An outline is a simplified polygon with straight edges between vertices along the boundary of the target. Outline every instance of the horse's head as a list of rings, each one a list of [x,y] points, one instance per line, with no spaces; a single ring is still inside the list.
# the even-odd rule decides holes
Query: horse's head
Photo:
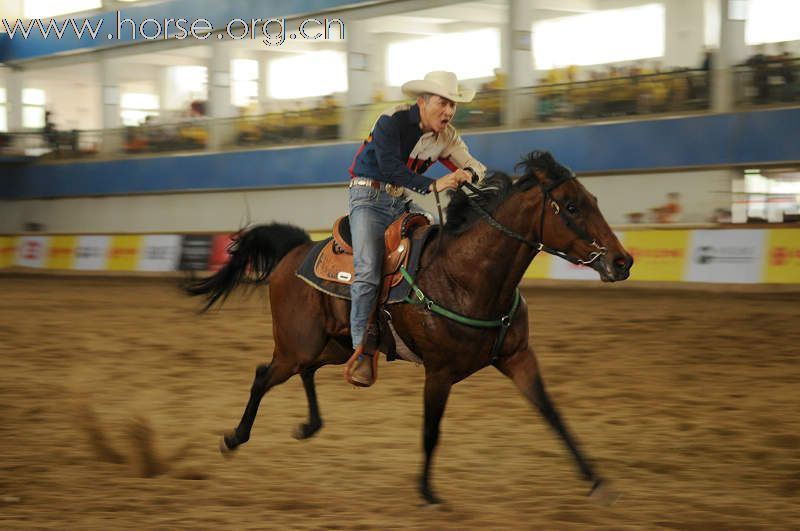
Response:
[[[542,203],[536,214],[540,221],[539,238],[546,247],[563,252],[570,261],[583,264],[596,270],[604,282],[620,281],[628,279],[634,258],[625,250],[599,210],[597,200],[575,177],[572,171],[559,163],[547,151],[533,151],[516,166],[525,170],[521,181],[527,180],[542,191]]]

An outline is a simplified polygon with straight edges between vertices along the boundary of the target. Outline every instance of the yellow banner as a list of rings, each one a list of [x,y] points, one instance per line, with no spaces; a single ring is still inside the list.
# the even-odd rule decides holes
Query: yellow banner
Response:
[[[763,281],[767,283],[800,283],[800,229],[769,229],[767,237],[767,252],[765,256]]]
[[[136,271],[139,259],[139,254],[142,244],[142,236],[136,235],[127,235],[123,236],[112,236],[111,243],[109,251],[108,250],[106,269],[114,271]]]
[[[534,258],[529,267],[524,274],[522,278],[537,279],[549,279],[552,266],[552,261],[554,257],[544,252],[539,252]]]
[[[16,256],[17,241],[15,237],[11,236],[0,236],[0,268],[3,268],[13,266],[15,262]]]
[[[635,261],[630,276],[630,280],[667,281],[684,281],[687,248],[690,231],[686,230],[654,230],[634,231],[625,231],[624,247],[633,256]]]
[[[44,266],[49,269],[73,269],[75,261],[75,253],[77,245],[77,236],[50,236],[50,244],[47,258]]]
[[[326,231],[313,231],[309,233],[310,236],[312,241],[320,241],[326,239],[332,235],[333,234],[329,231],[325,232]]]

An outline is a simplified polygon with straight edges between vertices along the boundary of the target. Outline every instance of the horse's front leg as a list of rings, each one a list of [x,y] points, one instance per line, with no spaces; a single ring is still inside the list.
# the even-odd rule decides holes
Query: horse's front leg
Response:
[[[592,482],[591,494],[601,485],[603,480],[597,475],[580,450],[574,438],[565,425],[546,391],[534,353],[526,349],[498,361],[496,366],[502,373],[510,378],[526,398],[537,408],[560,437],[572,454],[584,479]]]
[[[438,442],[440,431],[440,423],[452,385],[448,375],[426,372],[424,395],[424,428],[423,441],[425,453],[425,459],[419,487],[421,494],[428,503],[433,504],[440,503],[440,499],[434,494],[430,485],[430,473],[433,454]]]

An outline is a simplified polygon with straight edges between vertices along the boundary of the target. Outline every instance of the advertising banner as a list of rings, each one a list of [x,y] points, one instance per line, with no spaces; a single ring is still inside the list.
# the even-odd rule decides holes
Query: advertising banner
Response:
[[[228,262],[229,258],[227,250],[232,241],[230,234],[215,235],[212,241],[212,245],[208,265],[208,269],[212,271],[217,271]]]
[[[41,268],[45,266],[49,243],[49,238],[46,236],[22,236],[19,241],[16,264],[24,267]]]
[[[106,266],[106,259],[110,241],[110,236],[79,236],[75,256],[74,268],[78,270],[103,270]]]
[[[46,264],[45,268],[52,269],[72,269],[75,262],[76,251],[78,239],[76,236],[50,236],[50,242]]]
[[[333,235],[330,231],[311,231],[313,232],[309,232],[310,238],[314,241],[322,241]]]
[[[770,283],[800,283],[800,229],[769,229],[767,237],[767,250],[765,257],[763,282]]]
[[[0,236],[0,268],[12,267],[15,263],[17,252],[17,238],[12,236]]]
[[[690,263],[686,277],[688,281],[727,283],[753,283],[760,282],[762,277],[765,231],[761,230],[736,229],[732,230],[693,230],[690,248]]]
[[[113,271],[136,271],[139,260],[139,252],[141,248],[142,241],[142,237],[138,235],[121,235],[117,236],[112,236],[111,241],[106,268]]]
[[[772,229],[664,230],[630,230],[616,235],[636,260],[630,275],[632,281],[681,281],[727,283],[777,283],[800,284],[800,228],[777,228]],[[180,270],[189,271],[216,271],[227,263],[232,234],[192,235],[44,236],[0,236],[0,268],[17,265],[31,268],[163,272]],[[578,266],[540,251],[524,274],[527,279],[600,280],[597,272],[588,267]]]
[[[181,257],[179,263],[179,269],[186,271],[204,271],[208,270],[212,244],[212,235],[187,235],[182,238],[182,242]]]
[[[546,279],[551,278],[550,276],[553,260],[552,256],[543,252],[539,252],[534,258],[529,267],[524,274],[522,278],[537,279]]]
[[[634,264],[631,270],[630,280],[659,281],[683,281],[687,258],[686,251],[690,231],[684,230],[645,230],[641,231],[626,231],[624,243],[626,250],[634,257]]]
[[[145,235],[143,239],[137,270],[140,271],[153,271],[160,272],[177,270],[181,252],[181,236],[177,235]]]
[[[550,274],[550,278],[556,279],[573,280],[599,280],[599,274],[589,267],[577,265],[560,258],[551,256],[552,264]]]

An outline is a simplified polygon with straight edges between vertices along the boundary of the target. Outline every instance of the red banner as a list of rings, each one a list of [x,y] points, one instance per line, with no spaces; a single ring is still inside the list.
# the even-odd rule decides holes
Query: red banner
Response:
[[[232,234],[222,234],[214,236],[212,242],[211,253],[209,259],[209,270],[213,271],[217,271],[229,261],[229,256],[227,250],[232,241]]]

